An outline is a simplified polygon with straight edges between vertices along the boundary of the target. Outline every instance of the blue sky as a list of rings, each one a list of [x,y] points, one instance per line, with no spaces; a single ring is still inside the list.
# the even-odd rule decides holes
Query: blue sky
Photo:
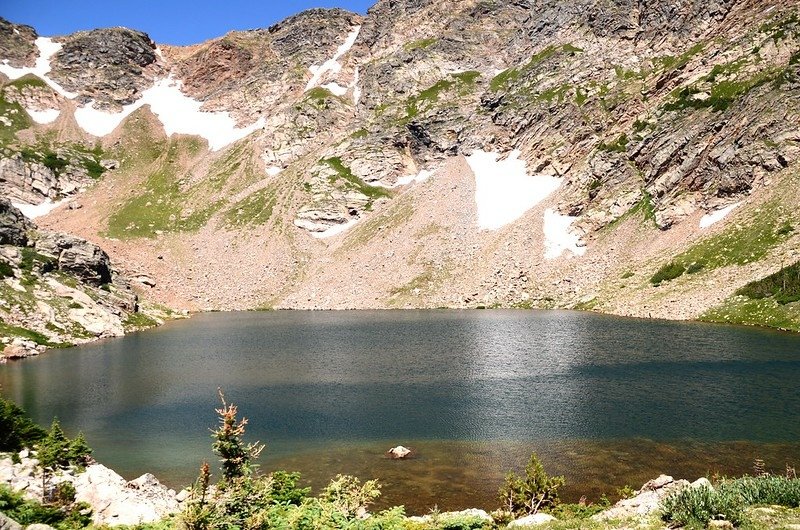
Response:
[[[31,25],[43,36],[54,36],[101,27],[124,26],[145,31],[158,43],[179,45],[192,44],[223,35],[231,30],[237,30],[267,27],[291,15],[312,7],[340,7],[363,14],[376,0],[293,0],[284,1],[232,0],[158,0],[0,0],[0,16],[15,22]]]

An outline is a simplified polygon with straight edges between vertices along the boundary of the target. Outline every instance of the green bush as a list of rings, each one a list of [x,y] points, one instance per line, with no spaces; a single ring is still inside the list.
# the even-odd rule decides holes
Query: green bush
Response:
[[[272,501],[277,504],[287,504],[300,505],[304,499],[308,497],[311,487],[301,488],[297,488],[297,483],[300,479],[301,475],[297,472],[289,472],[281,470],[272,472],[271,477],[272,481],[271,488]]]
[[[783,268],[779,271],[762,279],[751,282],[736,291],[737,295],[745,296],[752,299],[761,299],[770,297],[774,297],[775,301],[782,305],[800,300],[800,262]]]
[[[687,270],[686,266],[679,262],[675,262],[673,261],[663,266],[651,277],[650,282],[652,285],[657,286],[663,282],[672,280],[679,277],[684,274]]]
[[[14,270],[12,266],[8,263],[4,261],[0,261],[0,279],[8,277],[14,277]]]
[[[70,503],[66,505],[43,505],[37,502],[25,499],[22,494],[13,491],[6,485],[0,483],[0,511],[24,527],[33,524],[46,524],[61,530],[75,530],[87,527],[91,522],[91,512],[88,505],[84,503]]]
[[[686,487],[675,493],[668,496],[662,503],[662,519],[674,526],[681,526],[693,530],[705,529],[710,520],[721,519],[727,520],[737,526],[744,522],[744,504],[739,496],[732,492],[718,491],[705,486],[698,487]]]
[[[45,437],[46,431],[34,423],[21,408],[11,401],[4,398],[0,397],[0,452],[12,452],[16,453],[26,447],[31,448]]]
[[[747,476],[722,484],[719,489],[733,493],[743,500],[745,505],[778,505],[793,508],[800,507],[800,480],[777,476],[768,475],[760,477],[753,477]]]
[[[501,503],[501,508],[517,516],[524,516],[550,510],[556,507],[560,503],[558,489],[564,485],[565,481],[563,476],[549,477],[545,471],[536,454],[532,453],[525,470],[524,478],[511,471],[506,477],[505,482],[498,493]]]

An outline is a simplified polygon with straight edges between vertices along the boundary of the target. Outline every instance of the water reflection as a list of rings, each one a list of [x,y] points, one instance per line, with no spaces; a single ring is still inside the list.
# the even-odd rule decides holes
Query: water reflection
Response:
[[[660,463],[681,466],[692,443],[691,458],[708,465],[739,466],[745,455],[719,447],[742,442],[755,454],[768,445],[800,439],[800,396],[793,383],[800,375],[800,337],[760,330],[697,324],[620,319],[573,312],[463,311],[388,312],[208,314],[122,339],[59,352],[0,368],[0,385],[44,424],[56,414],[69,431],[84,430],[101,460],[131,475],[150,470],[176,483],[191,481],[199,461],[210,456],[208,430],[215,422],[216,390],[220,386],[250,419],[252,437],[268,443],[267,464],[308,469],[312,477],[342,472],[382,476],[425,499],[437,494],[485,500],[507,469],[522,465],[534,448],[547,463],[591,490],[601,468],[614,480],[635,483]],[[420,460],[400,465],[383,460],[383,451],[398,443],[419,445]],[[701,456],[713,446],[714,462]],[[782,445],[783,459],[796,455]]]

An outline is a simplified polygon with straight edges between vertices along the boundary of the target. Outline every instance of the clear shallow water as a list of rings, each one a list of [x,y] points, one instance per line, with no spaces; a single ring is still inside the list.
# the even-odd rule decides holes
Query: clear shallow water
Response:
[[[317,486],[338,472],[383,480],[386,503],[405,503],[411,512],[492,505],[505,470],[522,467],[532,449],[541,454],[549,471],[567,474],[571,496],[594,495],[628,483],[637,485],[661,472],[692,477],[712,472],[742,473],[757,456],[777,469],[800,460],[800,336],[738,327],[625,319],[575,312],[498,311],[388,311],[384,312],[289,312],[206,314],[122,339],[61,351],[0,367],[1,389],[44,424],[57,415],[69,432],[84,430],[99,459],[130,478],[149,470],[176,487],[191,482],[202,459],[211,459],[209,429],[215,423],[216,390],[219,386],[250,420],[249,436],[267,443],[262,467],[298,469]],[[418,450],[416,460],[397,462],[383,458],[383,451],[400,443]]]

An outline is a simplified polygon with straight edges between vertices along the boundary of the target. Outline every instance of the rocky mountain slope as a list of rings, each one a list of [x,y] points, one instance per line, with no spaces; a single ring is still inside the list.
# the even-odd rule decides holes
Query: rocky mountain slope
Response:
[[[66,231],[103,246],[125,276],[147,279],[140,287],[146,299],[181,309],[449,307],[567,307],[646,317],[699,318],[800,329],[800,309],[790,294],[751,298],[736,291],[800,261],[797,211],[800,145],[800,2],[772,0],[679,1],[675,0],[604,1],[380,0],[363,16],[341,10],[311,10],[266,29],[238,32],[190,47],[158,46],[143,33],[118,27],[48,39],[26,26],[0,21],[0,71],[5,78],[0,99],[0,190],[44,227]]]

